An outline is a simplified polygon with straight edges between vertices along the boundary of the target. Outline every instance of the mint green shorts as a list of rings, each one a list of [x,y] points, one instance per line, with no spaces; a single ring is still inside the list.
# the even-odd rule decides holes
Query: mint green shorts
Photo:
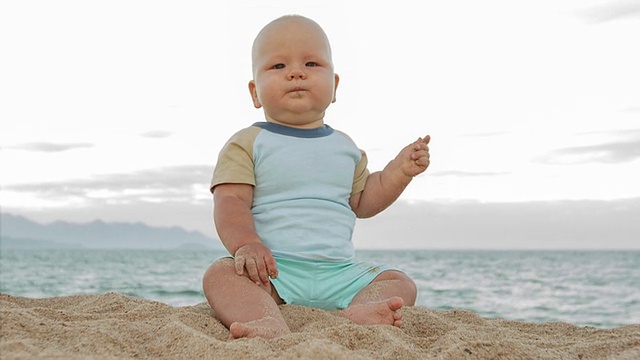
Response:
[[[280,258],[276,257],[278,277],[270,280],[281,298],[286,304],[307,306],[327,310],[344,309],[349,305],[358,292],[368,285],[382,272],[386,270],[398,270],[384,265],[375,265],[364,262],[323,262],[305,261]]]

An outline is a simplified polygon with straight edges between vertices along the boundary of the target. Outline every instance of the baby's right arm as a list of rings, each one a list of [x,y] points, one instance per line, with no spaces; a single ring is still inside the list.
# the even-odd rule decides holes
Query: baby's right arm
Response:
[[[214,190],[214,220],[218,234],[225,247],[235,258],[236,271],[238,275],[243,275],[245,268],[249,278],[258,285],[262,284],[268,285],[269,277],[273,278],[277,277],[276,263],[270,251],[261,241],[255,230],[251,207],[253,199],[253,186],[245,184],[224,183],[216,186]]]

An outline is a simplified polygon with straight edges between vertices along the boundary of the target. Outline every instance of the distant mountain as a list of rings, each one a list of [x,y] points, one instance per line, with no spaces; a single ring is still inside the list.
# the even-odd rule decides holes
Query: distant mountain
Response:
[[[15,238],[2,235],[0,242],[0,249],[67,249],[71,249],[84,248],[84,246],[71,244],[67,243],[61,243],[44,240],[31,239],[27,238]]]
[[[1,224],[0,231],[1,235],[0,244],[1,248],[56,248],[115,249],[206,249],[219,250],[223,249],[219,240],[210,238],[197,231],[187,231],[179,227],[152,227],[142,223],[107,223],[99,220],[88,223],[79,224],[59,221],[49,224],[39,224],[21,216],[3,213],[1,217]]]

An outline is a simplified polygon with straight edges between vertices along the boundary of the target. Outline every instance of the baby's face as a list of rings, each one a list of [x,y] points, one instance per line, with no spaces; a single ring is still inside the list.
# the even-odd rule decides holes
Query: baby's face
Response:
[[[253,51],[253,60],[254,80],[250,81],[249,88],[256,108],[263,108],[267,121],[300,128],[313,128],[322,126],[325,110],[335,99],[335,92],[338,82],[338,76],[334,74],[330,47],[325,34],[317,25],[303,18],[293,18],[280,20],[267,26],[257,38]]]

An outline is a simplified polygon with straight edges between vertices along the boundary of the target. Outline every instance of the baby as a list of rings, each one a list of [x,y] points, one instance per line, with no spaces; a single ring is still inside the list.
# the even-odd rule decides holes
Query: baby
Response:
[[[230,329],[230,338],[254,337],[275,338],[291,332],[277,305],[286,304],[300,305],[330,310],[358,324],[366,324],[402,326],[401,307],[415,305],[417,290],[412,279],[400,270],[384,265],[356,261],[352,238],[356,218],[375,216],[395,201],[413,178],[429,166],[429,135],[406,146],[382,171],[368,173],[366,156],[347,135],[324,124],[325,110],[335,101],[339,77],[334,71],[330,45],[326,34],[316,22],[302,16],[292,15],[279,18],[266,25],[257,35],[252,48],[253,79],[248,84],[254,107],[263,109],[266,122],[259,122],[238,132],[229,140],[220,153],[211,184],[214,202],[214,221],[221,241],[232,256],[216,260],[207,270],[203,278],[204,294],[219,320]]]

